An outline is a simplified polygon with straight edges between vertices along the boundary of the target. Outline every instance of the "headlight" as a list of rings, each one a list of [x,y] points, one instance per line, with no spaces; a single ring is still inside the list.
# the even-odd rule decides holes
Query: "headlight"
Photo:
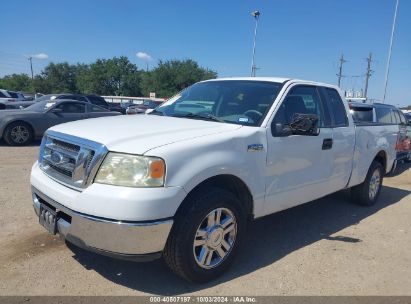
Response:
[[[126,154],[109,152],[104,160],[94,180],[97,183],[107,184],[120,186],[137,187],[160,187],[164,185],[165,169],[165,162],[160,158]]]

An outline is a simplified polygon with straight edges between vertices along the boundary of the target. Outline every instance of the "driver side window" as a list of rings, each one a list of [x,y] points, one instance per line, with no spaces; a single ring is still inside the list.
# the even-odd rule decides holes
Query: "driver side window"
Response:
[[[320,98],[316,87],[312,86],[295,86],[290,90],[277,111],[272,123],[275,125],[279,123],[283,125],[290,125],[295,114],[314,114],[318,116],[319,122],[319,126],[323,126],[323,118]]]
[[[66,114],[73,113],[85,113],[85,104],[79,103],[70,102],[66,102],[61,104],[56,107],[57,108],[61,109],[62,113],[68,113]]]

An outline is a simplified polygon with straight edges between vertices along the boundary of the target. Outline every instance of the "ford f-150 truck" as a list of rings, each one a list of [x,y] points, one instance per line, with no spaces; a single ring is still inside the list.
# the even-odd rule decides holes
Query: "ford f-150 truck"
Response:
[[[65,240],[85,249],[107,255],[134,260],[149,260],[162,256],[173,271],[189,281],[202,282],[215,278],[228,268],[237,254],[245,234],[248,221],[317,199],[340,190],[350,188],[354,200],[363,205],[374,205],[378,199],[384,176],[393,166],[397,136],[392,125],[356,126],[338,88],[328,84],[284,78],[226,78],[205,81],[191,85],[147,115],[100,118],[62,124],[49,129],[42,140],[39,158],[32,168],[31,181],[34,208],[42,225],[50,232],[60,234]]]

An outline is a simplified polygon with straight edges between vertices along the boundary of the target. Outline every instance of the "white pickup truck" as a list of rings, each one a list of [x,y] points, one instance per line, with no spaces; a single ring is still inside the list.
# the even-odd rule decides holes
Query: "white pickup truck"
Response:
[[[316,82],[279,78],[227,78],[205,81],[192,85],[147,115],[100,118],[62,124],[49,129],[42,140],[39,158],[32,168],[31,179],[34,208],[39,217],[39,222],[52,234],[58,233],[69,242],[83,248],[103,254],[133,260],[149,260],[163,256],[168,265],[179,275],[190,281],[201,282],[211,280],[226,270],[239,250],[248,221],[317,199],[342,189],[351,188],[353,199],[363,205],[372,205],[377,201],[384,176],[393,166],[397,136],[393,125],[355,126],[346,103],[337,87]]]

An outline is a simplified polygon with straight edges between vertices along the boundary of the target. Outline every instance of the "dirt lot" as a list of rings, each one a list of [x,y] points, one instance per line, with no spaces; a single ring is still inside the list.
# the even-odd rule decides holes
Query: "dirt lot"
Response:
[[[191,285],[172,275],[161,261],[141,264],[115,260],[89,253],[72,246],[67,247],[63,242],[47,233],[40,226],[32,209],[29,182],[30,169],[38,154],[38,146],[12,148],[0,143],[0,295],[131,295],[154,294],[175,295],[191,293],[205,295],[411,295],[411,170],[406,166],[401,166],[399,175],[385,179],[383,191],[377,206],[370,208],[359,207],[350,203],[346,192],[338,193],[320,200],[258,220],[250,228],[248,239],[241,255],[231,270],[217,281],[204,285]]]

